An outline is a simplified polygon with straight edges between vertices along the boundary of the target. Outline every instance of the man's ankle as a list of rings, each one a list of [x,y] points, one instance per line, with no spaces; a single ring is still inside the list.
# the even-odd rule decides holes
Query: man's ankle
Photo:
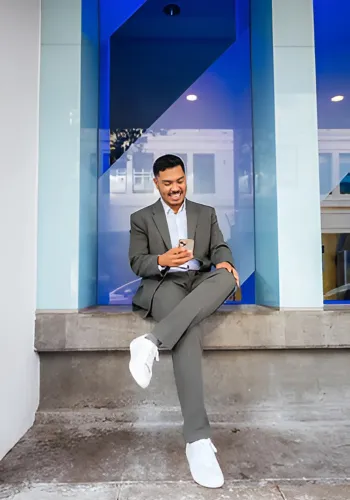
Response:
[[[156,347],[160,347],[161,346],[161,342],[152,334],[148,334],[147,333],[146,338],[156,345]]]

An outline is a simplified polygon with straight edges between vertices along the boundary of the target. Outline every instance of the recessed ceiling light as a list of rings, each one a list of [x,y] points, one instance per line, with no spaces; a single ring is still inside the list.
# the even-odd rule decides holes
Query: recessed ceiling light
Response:
[[[191,94],[189,95],[187,95],[186,98],[188,101],[192,101],[192,102],[197,100],[198,99],[197,95]]]
[[[343,100],[344,100],[344,96],[340,95],[338,95],[331,98],[332,103],[333,102],[339,102]]]
[[[172,17],[180,14],[181,10],[178,4],[169,4],[164,7],[163,12],[167,15]]]

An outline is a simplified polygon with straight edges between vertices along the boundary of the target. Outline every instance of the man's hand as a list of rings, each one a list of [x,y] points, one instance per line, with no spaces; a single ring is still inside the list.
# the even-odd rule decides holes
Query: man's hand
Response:
[[[193,254],[189,250],[182,248],[174,248],[158,257],[158,264],[163,267],[177,267],[181,266],[189,261],[193,258]]]
[[[232,265],[227,262],[223,262],[216,265],[216,269],[225,269],[229,272],[232,273],[236,281],[238,287],[240,286],[240,282],[239,275],[235,268]]]

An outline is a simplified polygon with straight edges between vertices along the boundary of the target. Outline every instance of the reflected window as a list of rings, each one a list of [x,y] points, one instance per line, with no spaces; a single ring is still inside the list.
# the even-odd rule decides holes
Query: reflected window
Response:
[[[342,179],[340,183],[340,194],[343,195],[349,195],[350,193],[350,154],[348,153],[341,153],[339,154],[339,158],[340,178]]]
[[[132,155],[133,184],[133,193],[153,193],[154,189],[153,176],[153,165],[154,157],[153,153],[137,152]]]
[[[110,189],[111,192],[120,193],[124,193],[126,192],[127,184],[127,180],[126,169],[116,169],[114,175],[112,173],[110,180],[111,184]]]
[[[343,194],[350,195],[350,171],[342,180],[340,184],[340,194],[345,195]]]
[[[332,153],[319,153],[319,167],[320,187],[320,191],[321,195],[327,195],[331,193],[332,187]]]
[[[110,192],[117,194],[126,193],[127,189],[127,168],[126,159],[123,157],[113,164],[110,169]]]
[[[194,194],[215,194],[215,154],[193,154],[193,178]]]
[[[253,186],[252,185],[252,178],[249,171],[248,170],[244,170],[243,174],[239,176],[238,182],[238,186],[239,192],[241,195],[246,194],[252,194],[252,190]]]
[[[183,160],[185,167],[186,170],[187,168],[187,154],[185,153],[178,153],[174,152],[176,153],[170,153],[173,154],[179,157]]]

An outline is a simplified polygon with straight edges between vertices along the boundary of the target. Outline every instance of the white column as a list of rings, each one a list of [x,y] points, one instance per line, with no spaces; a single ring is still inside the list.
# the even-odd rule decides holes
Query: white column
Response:
[[[256,192],[257,292],[258,302],[283,308],[311,309],[323,307],[320,208],[315,61],[313,14],[313,0],[252,0],[253,107],[254,125],[254,148],[257,179]]]

